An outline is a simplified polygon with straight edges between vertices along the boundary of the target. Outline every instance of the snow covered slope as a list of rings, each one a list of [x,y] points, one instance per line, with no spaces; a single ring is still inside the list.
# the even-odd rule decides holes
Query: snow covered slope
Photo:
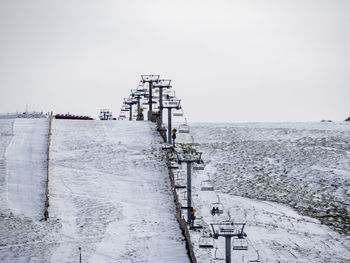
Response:
[[[47,171],[47,153],[48,131],[49,119],[21,119],[14,122],[13,133],[14,135],[9,146],[8,145],[6,153],[7,169],[7,195],[8,207],[17,215],[23,215],[31,218],[37,221],[43,218],[45,194]]]
[[[82,262],[189,262],[184,240],[174,216],[175,211],[166,164],[158,159],[164,157],[162,152],[158,152],[160,139],[152,124],[144,122],[119,122],[54,120],[53,125],[53,134],[51,148],[49,222],[39,221],[43,213],[45,199],[35,197],[27,193],[29,183],[40,183],[35,192],[44,197],[45,190],[43,186],[46,178],[46,156],[43,151],[47,146],[48,121],[38,120],[0,120],[0,171],[1,177],[0,194],[1,198],[0,213],[0,262],[79,262],[79,248],[81,248]],[[16,179],[16,183],[8,183],[9,175]],[[9,203],[4,202],[9,193]],[[20,187],[25,188],[19,193]],[[24,185],[17,183],[24,181]]]
[[[45,262],[45,259],[49,257],[50,252],[50,248],[54,246],[54,238],[52,235],[56,226],[51,223],[44,223],[40,221],[43,217],[45,206],[45,184],[47,172],[46,162],[47,158],[48,124],[48,119],[9,119],[0,121],[0,201],[0,262]]]
[[[207,169],[212,171],[212,176],[215,186],[220,187],[221,191],[257,199],[274,201],[290,205],[302,213],[319,219],[341,233],[350,234],[350,123],[284,123],[278,124],[200,125],[193,127],[194,136],[199,145],[200,150],[204,150],[204,158],[209,157]]]
[[[297,212],[311,211],[307,214],[319,219],[328,212],[329,225],[343,233],[348,233],[349,211],[349,185],[350,125],[342,123],[300,123],[274,124],[262,123],[260,124],[201,124],[191,125],[191,134],[178,134],[177,143],[193,143],[196,149],[203,152],[203,158],[207,165],[204,171],[193,171],[193,203],[197,213],[198,223],[204,225],[208,235],[210,223],[227,219],[229,213],[233,222],[247,222],[246,231],[248,235],[249,251],[232,251],[232,262],[247,262],[257,257],[257,249],[263,262],[348,262],[350,255],[350,236],[346,234],[339,234],[323,224],[319,220],[298,214]],[[201,233],[192,231],[193,241],[198,262],[209,262],[214,255],[214,250],[198,249]],[[211,203],[217,202],[217,195],[225,210],[223,216],[212,216],[209,211]],[[206,180],[210,180],[216,192],[201,191],[201,187]],[[225,256],[224,239],[218,239],[215,244],[219,248],[218,255]],[[174,172],[177,178],[185,178],[186,168]]]
[[[74,261],[79,258],[79,247],[81,247],[83,262],[189,262],[184,241],[177,222],[174,217],[175,209],[165,162],[161,162],[158,150],[161,139],[156,132],[153,124],[146,122],[108,121],[68,121],[54,120],[51,157],[50,206],[49,212],[51,220],[58,220],[62,226],[59,239],[60,244],[52,256],[52,262],[65,262]]]

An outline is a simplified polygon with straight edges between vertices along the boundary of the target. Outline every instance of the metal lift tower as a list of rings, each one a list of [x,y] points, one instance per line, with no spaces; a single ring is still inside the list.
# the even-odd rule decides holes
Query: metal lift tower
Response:
[[[187,208],[186,206],[187,212],[187,220],[188,224],[191,224],[192,222],[191,218],[190,209],[192,207],[191,188],[191,167],[192,163],[201,163],[201,157],[202,153],[200,152],[196,152],[194,149],[193,151],[188,153],[178,154],[177,159],[178,157],[178,163],[180,164],[184,161],[187,165]]]
[[[138,102],[130,98],[124,98],[124,104],[129,105],[129,120],[132,121],[132,105],[137,103]]]
[[[163,104],[162,108],[167,108],[168,110],[168,143],[171,144],[171,136],[172,124],[171,126],[172,120],[172,116],[171,111],[173,108],[177,109],[181,109],[180,102],[180,100],[178,99],[171,99],[173,100],[164,101],[164,106]]]
[[[246,235],[244,231],[245,223],[235,223],[228,221],[224,221],[226,222],[215,223],[211,223],[211,225],[213,236],[214,239],[218,239],[220,237],[225,237],[225,262],[227,263],[231,263],[231,238],[233,237],[244,240],[246,236]],[[247,248],[242,246],[240,250],[244,250]]]
[[[148,83],[149,85],[149,107],[148,116],[148,120],[152,120],[153,116],[152,106],[153,101],[152,90],[153,83],[157,83],[159,80],[160,75],[141,75],[142,81],[144,83]]]
[[[159,100],[160,118],[160,122],[162,125],[163,121],[163,90],[164,88],[168,89],[172,87],[170,86],[171,80],[168,80],[162,79],[164,80],[159,80],[158,83],[154,84],[153,87],[159,89]]]

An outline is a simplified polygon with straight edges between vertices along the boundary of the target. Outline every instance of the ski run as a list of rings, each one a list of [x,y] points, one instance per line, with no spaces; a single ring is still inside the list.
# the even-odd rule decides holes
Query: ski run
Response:
[[[49,221],[44,221],[49,119],[2,119],[0,123],[0,262],[80,262],[100,262],[190,262],[185,240],[175,216],[176,211],[162,139],[152,122],[54,120],[52,126],[49,169]],[[205,230],[189,230],[197,262],[224,262],[219,259],[225,257],[225,242],[223,238],[214,240],[214,249],[199,248],[202,235],[210,235],[210,223],[228,219],[246,223],[248,250],[232,251],[232,262],[247,262],[258,258],[262,262],[350,262],[350,236],[334,231],[341,225],[324,223],[313,217],[303,215],[299,207],[320,206],[323,199],[336,200],[349,204],[349,165],[350,149],[348,139],[350,125],[326,124],[301,124],[226,125],[210,124],[192,125],[190,134],[179,134],[176,142],[180,145],[191,144],[203,152],[203,159],[206,164],[205,170],[193,171],[192,186],[193,206],[196,210],[196,223],[203,226]],[[311,148],[315,139],[323,144],[313,152],[305,152],[325,161],[318,163],[300,153]],[[224,214],[212,216],[209,205],[216,202],[224,207]],[[181,180],[186,177],[186,163],[173,172],[176,179]],[[292,189],[297,183],[309,186],[309,192],[293,193]],[[342,184],[332,191],[325,187],[331,181],[330,176]],[[253,167],[265,169],[269,183],[258,178],[258,171]],[[320,199],[307,202],[311,190],[319,193]],[[213,187],[214,191],[202,191],[204,182]],[[290,178],[281,175],[281,170],[290,168]],[[177,191],[181,203],[185,198],[185,194],[181,189]],[[300,144],[304,145],[298,155],[292,150]],[[327,156],[323,150],[326,146],[331,153]],[[282,163],[287,161],[293,165],[294,169]],[[284,144],[288,145],[287,151],[280,150]],[[323,180],[316,180],[321,173]],[[342,150],[343,157],[337,155]]]

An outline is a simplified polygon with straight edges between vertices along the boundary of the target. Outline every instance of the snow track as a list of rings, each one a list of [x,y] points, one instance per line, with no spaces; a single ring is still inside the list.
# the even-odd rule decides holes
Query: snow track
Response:
[[[68,121],[54,120],[51,151],[50,206],[49,212],[51,220],[58,220],[62,224],[61,243],[52,256],[51,262],[70,262],[79,259],[79,247],[82,247],[82,257],[84,262],[189,262],[184,241],[174,216],[175,212],[166,165],[159,162],[160,155],[158,151],[160,139],[156,133],[152,124],[146,122],[92,121]]]
[[[6,158],[8,175],[7,186],[8,207],[17,215],[21,215],[32,218],[34,220],[39,220],[43,218],[45,198],[45,183],[47,167],[46,163],[47,159],[48,125],[48,119],[19,119],[14,122],[13,131],[14,135],[6,151]]]
[[[55,222],[44,223],[40,221],[43,217],[45,200],[45,188],[46,172],[48,123],[47,119],[9,119],[0,121],[0,201],[0,262],[46,262],[50,255],[50,251],[55,245],[56,241],[51,234],[55,233],[57,225]]]

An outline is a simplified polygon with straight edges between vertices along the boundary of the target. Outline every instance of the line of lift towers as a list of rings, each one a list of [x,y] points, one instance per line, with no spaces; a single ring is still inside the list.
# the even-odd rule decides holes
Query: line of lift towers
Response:
[[[186,189],[187,205],[180,208],[187,211],[187,222],[190,229],[202,229],[202,226],[194,224],[196,211],[192,206],[192,169],[197,170],[204,170],[204,163],[201,157],[201,153],[192,148],[185,150],[176,148],[175,145],[176,132],[183,133],[189,133],[189,127],[186,120],[178,126],[178,129],[172,129],[172,116],[183,117],[183,111],[180,104],[181,100],[177,98],[171,84],[171,80],[167,79],[160,79],[160,75],[141,75],[141,79],[136,89],[132,89],[129,97],[125,98],[118,119],[122,120],[127,119],[131,121],[135,119],[140,121],[145,119],[144,113],[147,108],[147,120],[157,123],[158,129],[167,141],[167,144],[162,149],[172,151],[172,156],[176,156],[175,162],[170,162],[169,169],[178,169],[178,164],[186,163],[187,169],[187,177],[186,183],[175,183],[175,189]],[[245,223],[235,223],[230,219],[218,222],[210,223],[211,229],[211,235],[206,235],[203,233],[198,242],[201,249],[214,249],[214,244],[213,239],[217,239],[221,237],[225,238],[225,258],[221,258],[217,257],[217,247],[214,258],[210,262],[222,262],[231,263],[231,250],[248,250],[248,243],[246,239],[247,235],[244,231]],[[210,205],[210,212],[213,216],[225,213],[223,207],[218,197],[218,201]],[[213,187],[209,184],[210,180],[202,182],[201,191],[214,191]],[[164,118],[164,109],[167,109],[167,127],[163,124]],[[250,260],[247,262],[260,262],[258,253],[256,250],[258,257],[256,260]],[[136,104],[136,108],[132,107]]]

